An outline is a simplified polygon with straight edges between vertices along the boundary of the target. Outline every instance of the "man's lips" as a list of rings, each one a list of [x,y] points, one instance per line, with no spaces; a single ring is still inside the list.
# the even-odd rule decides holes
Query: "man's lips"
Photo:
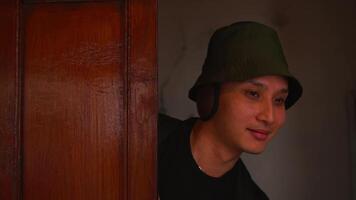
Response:
[[[260,129],[253,129],[247,128],[254,137],[256,140],[263,141],[267,140],[268,136],[271,132],[272,131]]]

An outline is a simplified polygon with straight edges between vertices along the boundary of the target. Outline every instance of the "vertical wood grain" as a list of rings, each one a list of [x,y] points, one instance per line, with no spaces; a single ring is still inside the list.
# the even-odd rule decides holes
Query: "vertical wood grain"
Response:
[[[0,199],[13,200],[20,198],[21,188],[20,137],[20,130],[19,126],[20,122],[20,111],[19,107],[20,99],[19,86],[20,86],[18,54],[18,42],[19,20],[18,16],[19,12],[19,1],[15,0],[0,1],[0,47],[1,45],[0,52]]]
[[[67,199],[126,199],[127,163],[126,87],[125,23],[125,7],[122,2],[101,2],[103,3],[39,4],[27,5],[24,14],[24,29],[25,33],[24,46],[24,115],[23,120],[24,172],[24,199],[44,200]]]
[[[121,1],[119,0],[21,0],[25,3],[50,3],[67,2],[72,2],[70,3],[77,2],[100,2],[117,1]]]
[[[157,92],[156,28],[156,1],[146,0],[117,1],[94,3],[39,3],[26,5],[24,15],[20,16],[19,0],[0,2],[0,45],[0,122],[0,199],[129,199],[156,199],[156,140]],[[19,17],[23,17],[23,33],[24,52],[19,47]],[[22,77],[19,68],[20,54],[24,54],[24,67]],[[21,146],[23,146],[23,164],[21,164]],[[20,91],[23,91],[22,103]]]
[[[128,29],[129,39],[128,43],[129,47],[128,56],[129,72],[128,70],[129,84],[129,89],[128,93],[129,97],[128,106],[129,111],[128,116],[129,120],[128,131],[128,200],[152,200],[157,199],[156,190],[156,164],[157,138],[156,134],[158,102],[157,95],[157,63],[156,36],[157,24],[156,20],[157,10],[157,2],[154,0],[128,0]]]

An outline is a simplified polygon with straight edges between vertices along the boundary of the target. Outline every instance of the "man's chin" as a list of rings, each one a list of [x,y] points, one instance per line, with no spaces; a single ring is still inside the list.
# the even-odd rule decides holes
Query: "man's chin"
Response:
[[[265,150],[265,148],[253,148],[255,149],[250,148],[252,149],[247,149],[243,152],[250,154],[254,154],[257,155],[263,153]]]

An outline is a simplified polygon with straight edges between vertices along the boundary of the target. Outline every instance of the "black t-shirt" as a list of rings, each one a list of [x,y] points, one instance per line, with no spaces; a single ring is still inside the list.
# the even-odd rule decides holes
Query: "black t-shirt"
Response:
[[[159,191],[161,200],[173,200],[177,199],[182,200],[192,199],[217,200],[233,200],[236,192],[237,182],[236,176],[237,176],[239,166],[239,162],[230,170],[222,176],[217,178],[209,176],[200,170],[193,157],[191,152],[190,141],[190,133],[196,119],[193,118],[187,121],[187,125],[182,130],[182,132],[178,131],[170,135],[160,147],[160,150],[165,150],[160,152],[159,161]]]
[[[207,200],[211,199],[230,200],[269,200],[266,195],[256,184],[252,179],[241,159],[237,162],[233,168],[220,178],[214,178],[207,175],[202,172],[194,161],[190,148],[190,133],[193,126],[197,119],[193,118],[183,121],[167,116],[159,114],[159,131],[158,166],[158,185],[160,200]]]

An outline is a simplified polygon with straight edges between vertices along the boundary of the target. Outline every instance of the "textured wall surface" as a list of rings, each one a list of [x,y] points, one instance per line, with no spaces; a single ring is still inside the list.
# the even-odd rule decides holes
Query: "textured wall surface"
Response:
[[[159,5],[159,59],[160,111],[181,119],[196,115],[194,104],[187,97],[187,93],[200,72],[205,56],[209,38],[216,28],[241,20],[252,20],[261,22],[276,28],[280,36],[291,71],[300,79],[304,87],[304,95],[298,103],[288,111],[288,118],[287,122],[265,153],[257,156],[253,155],[243,155],[244,159],[253,177],[270,198],[275,200],[326,199],[352,199],[351,176],[350,132],[348,128],[346,100],[351,90],[356,88],[356,69],[355,48],[356,22],[352,19],[356,17],[356,3],[351,0],[284,1],[278,0],[259,1],[255,0],[248,1],[230,0],[211,1],[203,0],[187,1],[171,0],[160,0]]]

